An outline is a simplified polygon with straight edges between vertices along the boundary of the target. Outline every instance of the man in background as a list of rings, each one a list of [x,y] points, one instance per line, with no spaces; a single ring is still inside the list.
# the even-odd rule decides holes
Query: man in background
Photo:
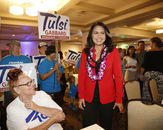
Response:
[[[146,53],[145,49],[145,45],[144,41],[139,41],[138,44],[138,46],[136,50],[136,58],[138,61],[139,69],[139,71],[143,62],[145,53]]]
[[[52,98],[58,105],[62,106],[63,104],[63,98],[60,83],[60,78],[62,75],[62,71],[57,62],[56,57],[56,53],[55,46],[51,46],[53,45],[49,46],[48,47],[46,51],[46,58],[39,64],[38,69],[41,81],[40,84],[40,90],[42,90],[46,92],[47,93],[52,96]],[[60,72],[57,72],[58,71]]]
[[[46,56],[45,52],[46,52],[48,46],[46,42],[40,42],[38,46],[39,52],[39,56],[40,56]],[[38,90],[40,90],[40,81],[41,83],[40,78],[37,70],[38,83]],[[44,59],[44,57],[42,57],[39,63],[38,64],[42,62]],[[37,65],[37,67],[38,67],[38,66]]]
[[[9,65],[20,64],[27,63],[31,63],[30,57],[29,59],[27,56],[23,55],[21,55],[20,50],[21,46],[19,41],[15,40],[13,40],[11,41],[10,42],[6,44],[9,48],[10,54],[7,56],[3,58],[2,59],[0,63],[0,65]],[[7,108],[7,106],[13,99],[11,95],[10,91],[8,91],[4,93],[5,108],[6,106]]]
[[[40,42],[38,46],[39,51],[39,55],[46,55],[45,52],[46,51],[48,46],[47,43],[43,42]]]
[[[20,50],[21,46],[20,42],[16,40],[13,40],[11,41],[10,42],[6,44],[9,48],[10,54],[3,58],[2,59],[0,62],[0,65],[12,65],[16,64],[31,63],[30,57],[29,59],[27,56],[23,55],[21,55]],[[9,103],[11,103],[13,100],[13,98],[10,92],[11,91],[8,91],[4,92],[4,106],[5,106],[3,110],[1,112],[3,111],[3,113],[2,113],[0,121],[1,122],[0,126],[1,124],[1,129],[5,129],[3,130],[7,129],[6,126],[6,112],[5,110]]]
[[[139,74],[140,74],[141,66],[144,60],[144,56],[146,52],[145,49],[145,42],[143,41],[139,41],[138,44],[138,46],[136,50],[136,58],[138,62],[139,70]],[[140,84],[141,92],[142,94],[143,82],[139,80]],[[140,75],[137,77],[140,79]]]

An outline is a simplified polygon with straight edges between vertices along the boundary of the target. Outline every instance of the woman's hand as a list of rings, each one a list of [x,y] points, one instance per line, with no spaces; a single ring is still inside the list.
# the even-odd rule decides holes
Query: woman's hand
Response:
[[[124,113],[125,111],[125,110],[122,103],[115,103],[113,107],[114,110],[117,106],[119,109],[120,113]]]
[[[37,103],[36,105],[33,101],[27,100],[23,102],[25,103],[24,104],[27,109],[31,109],[34,110],[34,107],[37,107]]]
[[[63,111],[59,110],[56,109],[56,111],[53,117],[52,115],[51,118],[53,118],[55,122],[60,122],[64,120],[65,120],[65,115]]]
[[[78,101],[79,107],[80,109],[84,110],[85,104],[85,99],[79,99],[79,103]]]

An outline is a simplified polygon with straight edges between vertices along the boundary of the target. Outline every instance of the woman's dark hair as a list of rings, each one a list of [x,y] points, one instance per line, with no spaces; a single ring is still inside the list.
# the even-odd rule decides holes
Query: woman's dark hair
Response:
[[[93,24],[90,29],[87,39],[87,44],[85,50],[84,50],[87,55],[91,54],[90,53],[90,51],[91,47],[95,46],[95,45],[92,38],[93,29],[97,26],[99,26],[103,27],[105,31],[106,39],[104,43],[106,46],[107,47],[108,47],[107,53],[108,52],[112,52],[113,48],[113,45],[112,40],[108,34],[110,33],[106,25],[101,22],[96,22],[98,23]]]
[[[55,46],[51,45],[49,46],[48,46],[46,51],[45,52],[46,55],[49,55],[53,53],[56,53],[56,49]]]
[[[18,96],[19,95],[15,92],[14,87],[16,87],[18,79],[19,79],[19,76],[23,74],[23,71],[21,69],[17,68],[14,68],[10,70],[7,75],[9,78],[8,82],[9,88],[14,98]]]
[[[133,48],[134,50],[134,54],[133,52],[132,58],[135,58],[135,47],[133,46],[129,46],[129,48],[127,50],[127,56],[129,56],[129,50]]]
[[[160,48],[163,47],[163,45],[162,40],[158,37],[153,37],[152,39],[151,37],[151,42],[156,44],[156,46]]]

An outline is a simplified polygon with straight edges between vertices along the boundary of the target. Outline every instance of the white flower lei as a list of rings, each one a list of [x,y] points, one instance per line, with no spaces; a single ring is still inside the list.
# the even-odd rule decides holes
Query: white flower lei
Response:
[[[103,52],[101,56],[101,60],[102,58],[103,60],[100,65],[99,70],[96,76],[95,73],[94,75],[91,65],[90,67],[91,61],[91,57],[93,60],[93,46],[90,50],[90,56],[88,56],[88,61],[86,65],[87,71],[88,71],[88,75],[93,81],[97,80],[101,80],[104,74],[104,72],[106,68],[106,57],[105,56],[107,52],[107,47],[104,46],[104,48]]]

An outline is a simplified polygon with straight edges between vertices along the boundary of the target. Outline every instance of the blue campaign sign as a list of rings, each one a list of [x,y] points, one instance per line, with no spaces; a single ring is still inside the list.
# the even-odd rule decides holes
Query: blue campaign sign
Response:
[[[76,65],[77,62],[81,55],[81,54],[71,50],[68,50],[68,52],[65,59],[65,62],[71,64]]]
[[[36,66],[38,66],[46,56],[45,55],[43,56],[32,56],[32,60],[34,64],[35,63]]]
[[[0,65],[0,92],[8,91],[9,89],[8,83],[8,79],[7,75],[10,69],[15,68],[20,68],[24,73],[30,77],[30,78],[35,80],[36,88],[37,86],[37,77],[36,73],[35,64],[33,63],[25,63],[27,64],[23,64],[9,65]]]
[[[17,67],[13,66],[7,65],[9,66],[0,66],[0,86],[1,84],[0,88],[0,92],[2,92],[6,90],[8,90],[8,86],[7,83],[8,79],[7,74],[10,69],[15,68]],[[5,81],[7,82],[4,82]]]
[[[38,23],[39,35],[39,39],[53,39],[62,40],[66,40],[70,39],[70,21],[68,16],[66,16],[55,14],[39,12],[38,17]]]

